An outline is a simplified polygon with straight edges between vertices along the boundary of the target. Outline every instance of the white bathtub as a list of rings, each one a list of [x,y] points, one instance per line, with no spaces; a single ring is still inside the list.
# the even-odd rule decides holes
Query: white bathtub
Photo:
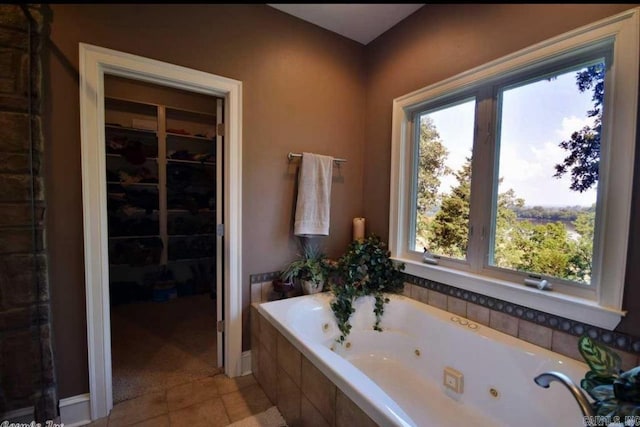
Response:
[[[355,304],[356,311],[351,320],[353,327],[344,344],[336,344],[339,331],[329,306],[331,294],[323,293],[260,304],[258,309],[288,340],[380,426],[476,426],[480,427],[495,426],[583,426],[583,418],[578,405],[565,387],[559,383],[552,383],[550,388],[544,389],[535,384],[533,378],[542,372],[554,370],[562,372],[578,383],[588,369],[584,364],[455,315],[401,296],[392,295],[382,320],[383,332],[374,332],[373,297],[361,298]],[[451,367],[463,374],[463,394],[458,394],[443,386],[444,367]]]

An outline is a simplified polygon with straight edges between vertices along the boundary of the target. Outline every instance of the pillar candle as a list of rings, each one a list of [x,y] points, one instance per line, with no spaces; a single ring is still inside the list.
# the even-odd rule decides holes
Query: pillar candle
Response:
[[[365,235],[365,218],[360,218],[358,217],[353,219],[353,240],[363,240]]]

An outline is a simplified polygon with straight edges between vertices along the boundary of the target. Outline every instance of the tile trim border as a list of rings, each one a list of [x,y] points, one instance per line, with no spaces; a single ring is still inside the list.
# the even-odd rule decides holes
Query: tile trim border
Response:
[[[266,282],[268,282],[278,278],[281,273],[280,271],[276,271],[272,272],[263,273],[251,274],[250,277],[250,284]]]
[[[405,282],[469,302],[497,311],[555,330],[576,336],[586,334],[595,340],[603,343],[612,348],[640,355],[640,338],[590,325],[540,311],[474,292],[465,290],[452,286],[432,281],[405,273],[403,273]]]

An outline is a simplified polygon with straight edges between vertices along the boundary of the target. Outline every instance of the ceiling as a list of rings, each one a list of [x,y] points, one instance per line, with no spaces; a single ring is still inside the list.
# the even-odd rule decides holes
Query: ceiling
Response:
[[[365,45],[423,6],[425,4],[267,4],[272,7],[361,43]]]

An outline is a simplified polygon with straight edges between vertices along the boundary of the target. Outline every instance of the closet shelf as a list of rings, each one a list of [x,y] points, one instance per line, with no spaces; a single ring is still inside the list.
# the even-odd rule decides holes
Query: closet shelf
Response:
[[[166,132],[167,137],[176,138],[182,138],[189,139],[198,140],[202,142],[208,142],[212,143],[214,139],[199,136],[191,135],[176,133]]]
[[[106,157],[117,158],[124,158],[121,154],[113,153],[106,153]],[[156,157],[146,157],[145,161],[156,161],[159,159]]]
[[[134,268],[139,267],[137,268],[142,268],[150,266],[157,266],[162,265],[158,262],[153,262],[155,263],[140,264],[120,263],[109,263],[110,268],[111,267],[119,267]]]
[[[159,209],[155,209],[147,210],[146,209],[133,206],[129,206],[121,209],[126,210],[132,213],[148,214],[148,211],[152,213],[148,215],[156,214],[156,216],[159,212]],[[113,193],[109,193],[107,194],[111,194]]]
[[[176,163],[197,164],[209,166],[215,166],[215,162],[202,161],[192,160],[186,160],[176,159],[166,158],[167,162]]]
[[[206,260],[215,260],[216,256],[209,256],[205,257],[191,258],[180,259],[168,260],[168,263],[190,262],[194,262]]]
[[[192,213],[192,211],[185,209],[167,209],[167,213]],[[215,209],[213,210],[206,208],[202,208],[204,209],[197,209],[199,210],[195,213],[197,214],[204,213],[216,213]]]
[[[113,240],[130,239],[136,239],[153,238],[157,238],[161,236],[157,235],[130,235],[132,236],[126,235],[128,236],[111,236],[108,238]]]
[[[214,233],[195,233],[191,234],[169,234],[168,237],[171,238],[181,238],[198,237],[205,236],[214,237],[217,235]]]
[[[121,126],[106,124],[105,127],[107,129],[133,133],[156,134],[157,134],[157,131],[129,127]]]
[[[131,186],[144,186],[157,187],[160,185],[157,183],[143,183],[139,182],[135,183],[127,183],[111,181],[107,181],[108,186],[109,185],[120,185],[124,187]]]

